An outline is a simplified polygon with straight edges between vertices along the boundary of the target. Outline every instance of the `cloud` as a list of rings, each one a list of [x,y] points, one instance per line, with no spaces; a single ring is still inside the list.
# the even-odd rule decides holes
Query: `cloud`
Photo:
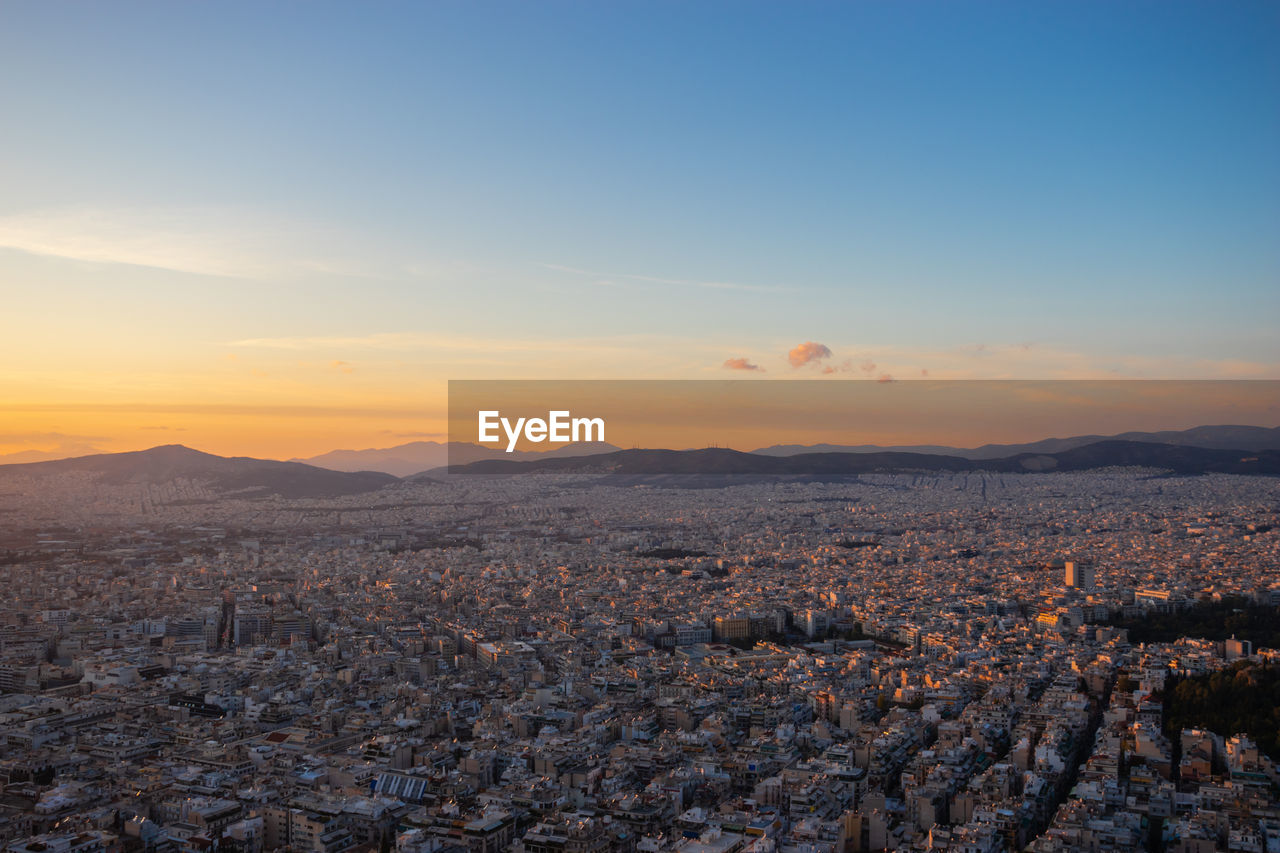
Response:
[[[638,274],[616,273],[601,273],[560,264],[538,263],[537,265],[546,269],[591,278],[595,284],[615,287],[622,286],[616,279],[622,279],[636,283],[658,284],[670,286],[766,293],[771,292],[787,292],[790,288],[773,285],[761,285],[724,281],[672,278]]]
[[[765,372],[763,368],[756,364],[750,362],[747,358],[737,357],[727,359],[723,364],[724,369],[743,371],[754,371]]]
[[[225,342],[232,347],[283,350],[363,349],[385,351],[439,351],[448,352],[469,351],[490,354],[498,352],[549,352],[553,353],[576,352],[585,353],[628,352],[632,349],[625,342],[616,339],[611,342],[591,340],[549,339],[478,338],[410,332],[386,332],[352,336],[298,336],[244,339]]]
[[[807,342],[792,350],[788,355],[792,365],[798,368],[810,363],[818,363],[823,359],[831,355],[829,348],[813,342]],[[858,371],[869,378],[877,370],[877,364],[869,359],[864,360],[855,366],[853,359],[846,359],[840,363],[824,365],[820,372],[824,375],[848,374]],[[876,377],[876,381],[884,383],[896,381],[889,372],[882,372]],[[922,375],[928,376],[928,370],[922,370]]]
[[[808,341],[793,348],[788,354],[788,359],[793,367],[799,368],[811,363],[819,363],[824,359],[832,357],[832,352],[826,345],[812,341]]]
[[[438,417],[440,412],[427,408],[410,408],[391,406],[268,404],[234,404],[216,403],[210,404],[137,402],[133,403],[65,403],[13,404],[0,402],[0,412],[105,414],[110,413],[170,415],[193,415],[223,417],[260,417],[337,418],[362,417],[381,419]]]
[[[335,255],[342,237],[331,229],[270,216],[252,210],[226,207],[163,208],[159,207],[107,208],[81,206],[32,211],[0,217],[0,247],[38,255],[92,263],[136,266],[207,276],[261,280],[319,274],[366,275],[360,264],[349,264]]]
[[[330,362],[329,367],[333,369],[338,370],[343,373],[349,374],[353,372],[354,368],[348,362],[340,360],[334,360]]]
[[[851,373],[856,369],[852,359],[846,359],[838,365],[828,365],[824,367],[821,372],[826,375],[841,373]],[[868,360],[863,360],[856,368],[864,374],[869,375],[874,372],[877,366],[875,362]]]

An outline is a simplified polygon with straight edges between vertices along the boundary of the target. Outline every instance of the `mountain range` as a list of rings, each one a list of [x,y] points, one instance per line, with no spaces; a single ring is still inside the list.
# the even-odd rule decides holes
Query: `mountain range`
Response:
[[[979,471],[998,473],[1016,473],[1087,470],[1110,467],[1138,467],[1163,469],[1178,474],[1230,473],[1252,475],[1280,475],[1280,450],[1243,451],[1127,441],[1105,440],[1055,453],[1021,453],[995,459],[971,459],[941,454],[892,451],[799,453],[787,456],[773,456],[716,448],[680,451],[664,450],[627,450],[593,456],[521,461],[489,459],[454,468],[454,474],[589,473],[621,475],[746,475],[840,477],[871,473],[952,472]]]
[[[1087,435],[1064,438],[1050,438],[1024,444],[988,444],[969,449],[934,445],[895,446],[819,444],[815,445],[777,445],[756,449],[753,453],[772,456],[791,456],[801,454],[825,452],[854,453],[875,453],[888,451],[947,455],[973,460],[996,459],[1027,453],[1057,453],[1104,441],[1123,441],[1215,449],[1248,451],[1280,449],[1280,427],[1271,428],[1239,425],[1196,426],[1182,431],[1129,432],[1113,435]]]
[[[1048,439],[1022,444],[989,444],[974,448],[933,445],[892,446],[819,444],[815,445],[775,445],[750,451],[756,455],[782,457],[816,453],[843,453],[876,454],[889,452],[948,456],[971,460],[993,460],[1024,454],[1059,453],[1102,441],[1124,441],[1227,450],[1280,450],[1280,429],[1238,425],[1197,426],[1183,431],[1129,432],[1111,436],[1091,435]],[[380,471],[402,477],[451,465],[457,466],[485,460],[521,462],[616,453],[622,448],[604,442],[571,444],[549,451],[518,451],[508,454],[499,448],[456,442],[415,441],[387,448],[358,450],[337,450],[316,456],[290,460],[339,471]]]
[[[492,475],[550,472],[642,477],[658,475],[845,477],[867,473],[984,471],[1002,473],[1087,470],[1108,467],[1140,467],[1166,470],[1178,474],[1224,473],[1280,476],[1280,429],[1228,426],[1199,428],[1176,433],[1135,434],[1165,440],[1149,441],[1089,436],[1016,445],[990,445],[965,451],[856,447],[773,447],[750,453],[718,448],[691,450],[620,450],[607,444],[571,445],[551,452],[507,454],[472,445],[453,446],[432,442],[415,442],[417,456],[402,452],[405,446],[375,451],[339,451],[305,462],[218,456],[174,444],[133,452],[100,454],[50,461],[0,465],[0,487],[33,480],[74,486],[80,477],[101,485],[161,484],[183,479],[202,483],[221,494],[251,497],[272,494],[290,498],[338,496],[370,492],[402,481],[406,476],[378,470],[336,470],[313,463],[322,459],[330,465],[356,465],[365,460],[419,475],[414,480],[450,472],[443,468],[453,450],[453,472]],[[435,469],[423,473],[420,463]]]
[[[509,454],[500,448],[457,442],[415,441],[389,448],[356,450],[337,450],[309,458],[296,458],[292,461],[343,472],[378,471],[402,477],[451,465],[461,465],[485,459],[502,459],[520,461],[615,452],[621,448],[602,442],[568,444],[547,452],[517,451]]]

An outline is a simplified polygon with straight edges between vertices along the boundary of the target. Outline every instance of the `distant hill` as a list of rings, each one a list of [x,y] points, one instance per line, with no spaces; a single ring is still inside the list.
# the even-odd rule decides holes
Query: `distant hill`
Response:
[[[1057,453],[1105,441],[1123,441],[1241,451],[1280,450],[1280,427],[1272,428],[1241,425],[1215,425],[1197,427],[1181,431],[1129,432],[1111,436],[1091,435],[1047,439],[1023,444],[989,444],[970,449],[931,445],[899,446],[853,445],[775,445],[754,450],[755,454],[774,456],[792,456],[801,454],[830,452],[853,453],[905,452],[953,456],[973,460],[1000,459],[1027,453]]]
[[[1280,450],[1246,451],[1188,447],[1166,444],[1107,440],[1055,453],[1020,453],[996,459],[969,459],[938,454],[890,451],[807,453],[785,456],[773,456],[715,448],[682,451],[660,450],[627,450],[593,456],[525,461],[500,459],[482,460],[454,469],[454,473],[479,474],[517,474],[535,472],[591,473],[623,475],[687,474],[704,475],[848,476],[869,473],[895,473],[937,471],[982,471],[1012,473],[1085,470],[1109,467],[1141,467],[1162,469],[1181,474],[1227,473],[1258,475],[1280,475]]]
[[[406,478],[412,481],[454,473],[508,475],[532,472],[596,473],[624,477],[689,474],[704,477],[840,477],[879,472],[983,471],[1008,473],[1087,470],[1108,467],[1148,467],[1183,474],[1224,473],[1280,476],[1280,429],[1237,426],[1212,426],[1177,432],[1133,435],[1167,436],[1178,440],[1161,442],[1083,437],[1047,440],[1023,445],[993,445],[944,453],[945,448],[890,449],[861,447],[839,449],[775,447],[749,453],[717,448],[690,450],[620,450],[606,443],[569,445],[547,452],[506,452],[476,445],[417,442],[381,450],[338,451],[315,458],[328,464],[217,456],[174,444],[134,452],[90,455],[58,460],[0,465],[0,479],[89,475],[101,485],[156,484],[183,478],[206,483],[218,491],[275,494],[285,497],[324,497],[369,492]],[[390,470],[357,468],[367,462]],[[1194,442],[1230,445],[1226,447],[1197,446]]]
[[[92,476],[96,482],[107,485],[160,484],[183,478],[203,482],[223,492],[245,491],[276,494],[286,498],[336,496],[374,491],[397,480],[383,472],[338,472],[300,463],[238,457],[228,458],[202,452],[180,445],[164,445],[141,451],[93,455],[50,461],[0,465],[0,482],[9,477],[39,478],[81,474]]]
[[[618,451],[616,446],[601,442],[568,444],[549,451],[517,451],[510,454],[499,448],[459,442],[449,443],[430,441],[416,441],[388,448],[357,450],[337,450],[309,458],[291,460],[336,471],[380,471],[399,477],[404,477],[448,466],[464,464],[484,459],[529,460],[570,456],[582,456]]]
[[[72,454],[86,455],[104,452],[95,447],[89,446],[70,450],[45,450],[31,449],[4,454],[0,454],[0,465],[17,464],[57,460],[67,458]]]
[[[401,477],[448,464],[448,444],[432,441],[416,441],[388,448],[373,448],[361,450],[335,450],[309,458],[297,458],[290,460],[336,471],[352,472],[364,470],[382,472]],[[474,461],[489,457],[485,452],[463,457],[460,451],[459,461]],[[485,451],[480,446],[470,445],[478,451]]]
[[[825,453],[847,453],[870,454],[899,453],[957,457],[969,460],[996,460],[1023,454],[1053,454],[1104,441],[1113,440],[1230,450],[1280,450],[1280,428],[1232,425],[1198,427],[1181,431],[1133,432],[1112,436],[1091,435],[1048,439],[1030,443],[1006,445],[990,444],[968,449],[937,445],[893,446],[859,445],[776,445],[751,451],[754,455],[780,457]],[[447,466],[465,465],[484,460],[493,460],[498,463],[521,462],[617,453],[621,448],[604,442],[571,444],[549,451],[519,451],[509,454],[498,448],[458,442],[416,441],[392,447],[357,450],[337,450],[309,458],[291,460],[336,471],[379,471],[402,477],[423,473],[434,475]]]

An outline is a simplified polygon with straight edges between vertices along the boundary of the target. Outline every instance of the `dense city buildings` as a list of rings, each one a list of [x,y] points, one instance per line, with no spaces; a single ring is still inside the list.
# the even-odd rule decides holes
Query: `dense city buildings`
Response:
[[[1074,473],[869,475],[829,482],[766,479],[699,489],[695,478],[659,477],[623,482],[585,476],[411,478],[365,494],[321,499],[211,493],[201,482],[4,481],[0,632],[0,835],[9,853],[344,851],[814,851],[1280,851],[1280,775],[1250,732],[1164,728],[1168,685],[1240,662],[1275,665],[1277,652],[1244,636],[1137,643],[1115,624],[1186,611],[1208,601],[1280,605],[1280,497],[1274,477],[1172,476],[1135,468]]]

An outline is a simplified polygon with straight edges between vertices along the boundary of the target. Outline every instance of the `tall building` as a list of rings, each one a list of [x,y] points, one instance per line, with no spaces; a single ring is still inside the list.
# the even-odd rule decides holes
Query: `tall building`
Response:
[[[1095,585],[1095,572],[1092,564],[1073,561],[1067,561],[1065,565],[1065,586],[1072,588],[1086,590],[1092,590]]]
[[[751,637],[751,620],[746,616],[726,617],[717,616],[714,621],[713,628],[713,635],[715,639],[722,641],[744,640]]]

